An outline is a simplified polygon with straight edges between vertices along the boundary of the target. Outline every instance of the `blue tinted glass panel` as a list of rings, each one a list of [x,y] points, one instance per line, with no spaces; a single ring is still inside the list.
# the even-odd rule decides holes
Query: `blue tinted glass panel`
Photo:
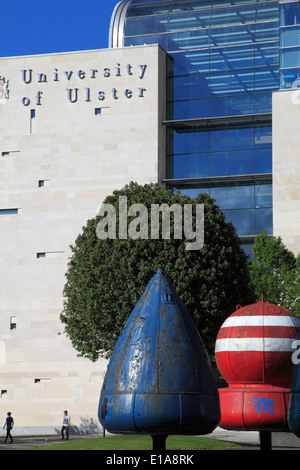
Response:
[[[185,2],[181,0],[176,0],[173,2],[172,11],[172,12],[179,11],[186,11],[202,9],[210,9],[212,6],[212,1],[210,0],[190,0],[189,2]]]
[[[256,24],[255,33],[255,40],[256,42],[265,41],[279,41],[279,22],[277,21],[278,22],[273,22],[260,24]]]
[[[186,56],[186,52],[174,52],[170,54],[170,55],[172,62],[172,68],[169,69],[168,76],[174,76],[185,75],[188,73],[197,73],[199,69],[195,68],[192,68],[189,60]]]
[[[258,4],[257,5],[257,10],[256,21],[258,22],[262,22],[274,20],[278,20],[279,16],[279,11],[278,2],[263,2]]]
[[[268,69],[263,69],[261,70],[257,70],[255,73],[255,91],[259,92],[264,91],[270,91],[278,90],[279,86],[279,71],[276,69],[266,70]]]
[[[293,3],[281,4],[280,7],[280,22],[281,26],[292,25],[300,24],[300,9],[298,3],[299,2],[291,2]]]
[[[210,26],[211,10],[204,10],[202,11],[191,11],[183,13],[179,13],[170,15],[169,18],[168,31],[172,32],[180,30],[186,30],[207,28]]]
[[[256,12],[256,7],[255,3],[250,5],[231,7],[232,8],[214,9],[212,12],[211,27],[226,26],[236,25],[240,24],[253,23],[255,22]]]
[[[264,230],[266,230],[268,234],[272,234],[273,232],[273,215],[272,217],[273,212],[271,208],[269,209],[257,209],[255,212],[255,218],[256,228],[255,232],[256,234],[260,233]]]
[[[211,153],[210,162],[210,176],[226,176],[231,175],[250,174],[254,173],[254,150],[244,150],[242,151],[237,151],[221,152]]]
[[[227,222],[232,222],[237,230],[237,234],[241,236],[252,236],[266,229],[269,234],[272,234],[272,208],[252,208],[248,209],[247,206],[249,202],[253,206],[254,199],[253,192],[256,186],[245,186],[225,188],[210,188],[194,184],[182,185],[174,187],[173,190],[175,191],[179,190],[181,194],[188,195],[194,198],[200,193],[206,193],[215,198],[216,200],[216,204],[220,207],[224,214]],[[239,206],[236,197],[240,199],[241,203],[246,207]],[[236,206],[236,209],[225,209],[226,206],[230,207],[232,205]]]
[[[254,95],[249,94],[245,96],[236,96],[213,99],[211,99],[210,110],[210,116],[214,117],[229,116],[233,116],[246,114],[246,115],[254,113]]]
[[[126,36],[131,36],[142,35],[165,32],[167,31],[168,16],[164,15],[158,16],[152,16],[141,18],[128,18],[126,21],[126,27],[125,25],[126,32]]]
[[[209,117],[209,99],[202,99],[204,100],[188,101],[179,101],[173,103],[173,120],[185,119],[189,119],[202,118]]]
[[[271,173],[272,171],[272,149],[270,148],[268,149],[261,149],[255,150],[255,173],[259,174],[260,173]]]
[[[283,88],[298,88],[300,85],[300,68],[297,68],[293,69],[287,69],[280,72],[280,87]]]
[[[268,207],[272,207],[272,185],[270,184],[260,184],[255,186],[255,207],[258,208]]]
[[[225,216],[226,222],[231,222],[236,229],[239,236],[252,235],[256,233],[255,228],[255,209],[250,209],[246,210],[244,209],[242,210],[224,210],[224,214]]]
[[[209,58],[210,54],[209,50],[200,50],[200,51],[188,53],[186,55],[187,59],[189,62],[189,66],[190,70],[193,70],[200,74],[208,74],[208,73],[210,69],[210,63]]]
[[[228,6],[228,0],[214,0],[212,6],[214,8],[219,8],[223,6]],[[250,3],[253,3],[253,0],[231,0],[230,3],[230,5],[238,5]]]
[[[253,149],[254,145],[254,128],[244,128],[238,129],[230,129],[211,131],[211,151],[215,153],[215,151]]]
[[[173,178],[184,178],[201,177],[205,177],[209,176],[209,154],[194,154],[192,155],[175,155],[173,158]]]
[[[300,25],[298,25],[293,27],[283,28],[280,31],[280,46],[283,47],[287,47],[300,45]]]
[[[279,62],[279,46],[278,42],[273,42],[269,43],[256,45],[255,50],[255,67],[268,67],[277,66],[278,68]]]
[[[190,153],[209,152],[209,132],[178,132],[174,131],[173,134],[174,149],[174,153],[178,153],[181,154],[186,153]]]
[[[194,74],[195,73],[207,73],[209,70],[209,50],[200,50],[198,51],[178,52],[174,52],[170,55],[173,59],[173,71],[168,75],[170,76],[174,75],[175,76],[185,75],[188,73]]]
[[[272,97],[271,93],[267,94],[259,94],[255,95],[255,113],[261,114],[262,113],[268,113],[272,112]]]
[[[191,31],[181,31],[173,33],[168,33],[168,41],[167,46],[169,51],[191,50],[199,48],[209,48],[209,39],[208,30],[193,30]]]
[[[200,99],[209,97],[209,77],[204,76],[200,75],[188,75],[190,76],[176,77],[173,80],[173,85],[174,97],[180,98],[181,100],[190,99]]]
[[[260,44],[257,46],[251,45],[223,48],[215,48],[208,50],[199,50],[177,53],[173,52],[172,56],[174,59],[174,75],[190,73],[201,73],[223,71],[232,71],[236,72],[243,69],[250,69],[254,67],[267,67],[278,66],[279,62],[279,47],[278,43],[269,43],[265,44]],[[178,46],[176,44],[173,48]]]
[[[255,129],[255,147],[258,148],[267,148],[265,147],[271,148],[272,144],[272,127],[268,125],[266,126],[257,126]]]
[[[160,14],[168,13],[170,10],[171,2],[169,1],[162,1],[154,2],[156,1],[152,2],[144,2],[146,3],[140,2],[131,4],[128,11],[127,16],[130,17],[143,16],[147,15]]]
[[[209,194],[209,190],[208,188],[190,187],[174,187],[174,191],[181,191],[179,192],[183,195],[186,195],[192,198],[194,198],[200,193],[205,193]]]
[[[210,71],[212,72],[226,70],[236,70],[252,68],[254,67],[254,54],[255,50],[253,45],[248,46],[242,46],[226,48],[221,48],[211,49],[210,56]]]
[[[211,75],[210,80],[210,85],[213,97],[217,98],[218,96],[227,95],[234,93],[245,94],[254,90],[254,76],[253,71],[249,72],[243,71],[245,72],[228,72],[220,74],[216,73]]]
[[[231,27],[218,29],[218,28],[210,30],[211,43],[211,47],[216,46],[220,46],[239,45],[245,43],[250,43],[255,41],[254,32],[255,34],[255,25],[246,25],[248,26],[242,25],[244,26]]]
[[[286,49],[281,49],[281,67],[283,68],[296,67],[300,65],[300,47],[294,47]]]
[[[241,186],[237,185],[235,186],[227,186],[223,187],[211,188],[210,193],[211,197],[215,199],[221,210],[232,209],[237,209],[244,208],[246,209],[254,207],[254,186]]]

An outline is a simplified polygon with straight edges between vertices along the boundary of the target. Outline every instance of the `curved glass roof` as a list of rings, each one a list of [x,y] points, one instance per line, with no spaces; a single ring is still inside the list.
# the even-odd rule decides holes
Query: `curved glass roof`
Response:
[[[202,30],[203,40],[194,39],[195,47],[204,47],[209,45],[204,42],[208,34],[203,30],[233,26],[239,27],[259,23],[263,23],[278,20],[278,3],[271,0],[164,0],[157,1],[148,0],[130,0],[119,2],[116,6],[111,19],[109,47],[122,47],[128,45],[149,44],[159,43],[166,51],[176,50],[176,43],[172,44],[170,34],[176,34],[178,41],[179,33],[186,36],[188,31],[189,50],[191,48],[192,35],[199,39]],[[271,5],[267,8],[262,6],[269,3],[275,5],[272,10]],[[262,31],[263,40],[269,40]],[[135,36],[142,39],[134,41]],[[245,43],[245,32],[244,39],[239,41]],[[220,45],[216,43],[209,46]],[[125,38],[131,38],[126,41]]]

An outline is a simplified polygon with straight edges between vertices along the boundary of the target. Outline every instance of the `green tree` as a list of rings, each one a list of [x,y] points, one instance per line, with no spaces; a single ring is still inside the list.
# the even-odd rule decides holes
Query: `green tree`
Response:
[[[260,234],[256,236],[253,247],[253,255],[254,259],[251,264],[250,273],[251,277],[251,281],[254,287],[256,299],[260,300],[262,293],[265,300],[278,305],[288,306],[293,313],[300,315],[300,256],[296,257],[291,251],[287,249],[280,237],[268,236],[266,230]]]
[[[115,191],[103,202],[115,206],[117,227],[119,220],[119,196],[127,196],[128,207],[138,203],[145,205],[149,210],[149,232],[151,223],[150,216],[151,204],[188,204],[205,204],[204,246],[199,250],[186,250],[184,240],[174,239],[172,232],[169,239],[151,239],[113,238],[99,239],[96,233],[97,225],[104,217],[98,216],[88,221],[72,247],[72,255],[69,261],[64,290],[64,309],[60,317],[66,332],[79,354],[94,361],[100,355],[109,357],[128,317],[143,293],[148,283],[158,268],[164,269],[187,308],[197,327],[208,351],[213,352],[216,335],[224,319],[234,311],[237,304],[247,303],[253,299],[250,287],[249,266],[248,259],[241,248],[239,239],[232,224],[226,223],[224,215],[207,194],[200,194],[194,199],[167,190],[157,184],[141,185],[130,183],[121,190]],[[135,219],[128,217],[128,223]]]

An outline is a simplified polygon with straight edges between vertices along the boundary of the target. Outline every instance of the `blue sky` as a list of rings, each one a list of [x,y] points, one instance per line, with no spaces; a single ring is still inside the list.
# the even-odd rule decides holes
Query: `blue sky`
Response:
[[[1,24],[0,28],[1,38],[0,57],[74,51],[107,48],[108,44],[108,36],[110,20],[114,7],[119,1],[117,0],[9,0],[2,3],[0,12]]]

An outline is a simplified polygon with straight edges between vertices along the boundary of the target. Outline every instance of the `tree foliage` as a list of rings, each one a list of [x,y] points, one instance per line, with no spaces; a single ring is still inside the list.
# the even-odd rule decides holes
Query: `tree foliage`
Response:
[[[60,317],[66,332],[79,354],[94,361],[99,355],[109,357],[128,317],[143,293],[148,283],[158,268],[164,269],[187,308],[197,327],[208,351],[213,352],[216,335],[224,319],[234,311],[237,304],[246,304],[253,300],[249,279],[249,263],[232,224],[226,223],[224,215],[207,194],[200,194],[194,199],[167,190],[157,184],[141,185],[131,183],[120,190],[115,191],[103,201],[115,207],[118,220],[119,196],[127,196],[128,206],[138,203],[145,205],[150,210],[151,204],[191,204],[204,204],[205,210],[204,223],[204,244],[201,250],[186,251],[184,240],[174,239],[171,232],[170,239],[151,240],[150,236],[146,239],[98,239],[96,232],[97,225],[103,217],[98,216],[88,221],[72,247],[72,255],[69,261],[64,290],[64,309]]]
[[[300,256],[296,257],[291,251],[287,249],[280,237],[269,237],[265,231],[255,237],[253,248],[253,253],[254,259],[250,267],[251,280],[255,291],[256,299],[260,300],[262,293],[265,300],[278,305],[288,306],[293,313],[300,316]]]

